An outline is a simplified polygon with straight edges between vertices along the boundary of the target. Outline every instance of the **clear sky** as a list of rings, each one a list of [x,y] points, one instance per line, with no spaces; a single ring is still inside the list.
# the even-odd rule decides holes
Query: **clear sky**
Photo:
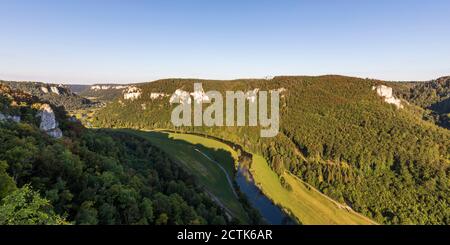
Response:
[[[30,80],[71,83],[99,83],[141,82],[170,77],[186,77],[224,79],[271,76],[276,75],[304,75],[337,74],[393,80],[427,80],[450,74],[450,1],[400,0],[312,0],[308,1],[218,0],[141,1],[87,0],[40,1],[0,0],[0,80]]]

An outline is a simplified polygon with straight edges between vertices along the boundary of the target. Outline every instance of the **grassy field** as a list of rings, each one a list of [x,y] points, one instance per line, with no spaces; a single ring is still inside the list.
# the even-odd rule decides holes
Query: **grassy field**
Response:
[[[237,152],[235,151],[229,146],[224,143],[218,141],[213,139],[209,139],[204,137],[190,134],[186,134],[170,133],[170,138],[177,140],[183,140],[195,145],[203,152],[205,153],[223,166],[232,177],[234,174],[235,162],[238,157]]]
[[[346,206],[340,204],[330,199],[309,186],[290,174],[286,173],[283,176],[293,189],[290,191],[286,190],[280,183],[278,176],[270,169],[265,159],[261,156],[257,155],[253,155],[253,162],[250,170],[257,185],[262,189],[263,193],[271,199],[277,204],[287,210],[300,220],[301,224],[375,224],[373,221],[351,210]]]
[[[249,221],[246,213],[239,201],[233,188],[230,184],[227,178],[233,179],[233,170],[237,154],[232,148],[225,144],[214,140],[194,135],[159,132],[149,131],[151,132],[130,130],[122,130],[137,135],[146,139],[164,151],[175,161],[179,163],[199,180],[206,190],[215,197],[214,199],[224,206],[224,208],[234,216],[246,222]],[[222,167],[218,166],[219,163]]]

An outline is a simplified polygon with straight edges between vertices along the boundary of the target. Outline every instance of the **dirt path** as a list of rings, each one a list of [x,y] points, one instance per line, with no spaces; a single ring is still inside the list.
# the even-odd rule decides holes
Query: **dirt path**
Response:
[[[209,156],[197,149],[194,150],[198,152],[210,161],[215,163],[223,172],[226,175],[227,181],[228,182],[231,189],[232,189],[233,193],[237,199],[238,197],[238,196],[234,188],[233,182],[232,179],[227,172],[221,165],[221,164],[214,160],[209,157]]]
[[[215,203],[224,209],[227,216],[230,221],[233,218],[231,217],[236,217],[231,210],[226,207],[219,198],[206,189],[204,189],[205,191]]]

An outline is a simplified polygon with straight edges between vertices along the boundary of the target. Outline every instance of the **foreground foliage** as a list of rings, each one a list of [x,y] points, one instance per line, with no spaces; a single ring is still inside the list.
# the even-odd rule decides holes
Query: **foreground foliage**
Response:
[[[3,198],[0,208],[0,225],[55,225],[68,224],[64,219],[54,213],[49,201],[41,197],[38,193],[34,191],[28,186],[24,186]]]
[[[62,115],[57,116],[65,136],[59,140],[53,139],[40,131],[35,121],[36,111],[23,101],[16,101],[4,91],[0,96],[4,113],[16,113],[24,119],[19,123],[8,121],[0,121],[0,224],[60,224],[69,222],[75,224],[219,224],[239,223],[239,220],[230,220],[219,206],[213,202],[192,176],[171,160],[161,151],[144,140],[125,133],[101,132],[84,129],[79,123],[70,121]]]

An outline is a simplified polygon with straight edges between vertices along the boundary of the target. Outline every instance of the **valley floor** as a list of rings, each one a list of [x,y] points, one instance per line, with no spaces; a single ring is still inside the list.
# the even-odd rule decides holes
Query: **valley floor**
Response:
[[[198,178],[207,190],[220,205],[232,215],[246,221],[248,218],[238,199],[230,176],[234,176],[236,163],[238,156],[236,151],[226,144],[213,139],[191,134],[173,133],[154,131],[146,131],[124,130],[145,138],[168,153],[173,158]],[[354,211],[349,207],[333,200],[290,173],[286,173],[282,176],[293,189],[288,190],[281,185],[279,178],[270,168],[262,156],[253,154],[253,160],[250,171],[256,184],[266,196],[292,216],[296,218],[302,224],[375,224],[377,223]]]

